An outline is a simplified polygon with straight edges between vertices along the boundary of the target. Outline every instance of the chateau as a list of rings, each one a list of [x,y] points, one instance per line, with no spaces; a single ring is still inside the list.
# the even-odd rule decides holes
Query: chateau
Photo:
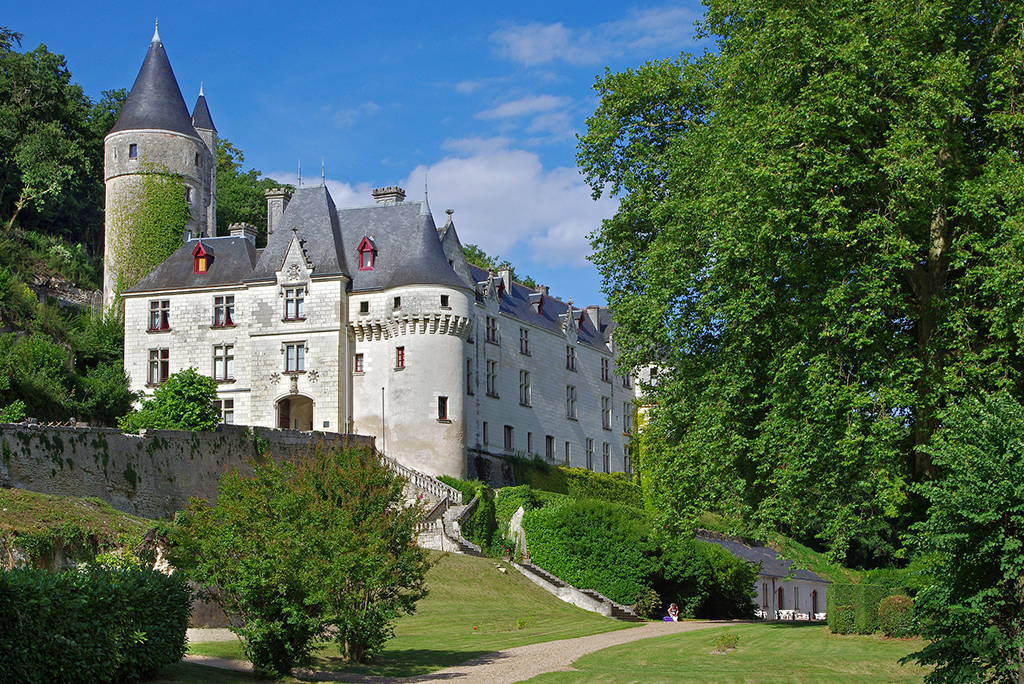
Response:
[[[117,122],[105,139],[106,219],[104,305],[124,302],[125,366],[133,389],[150,393],[171,374],[191,366],[218,382],[218,403],[226,423],[374,435],[378,447],[404,464],[431,475],[466,476],[468,459],[477,454],[539,455],[550,462],[602,471],[629,471],[635,394],[631,377],[615,376],[614,326],[606,309],[593,306],[581,309],[514,281],[509,271],[490,273],[467,263],[449,210],[445,224],[437,226],[426,201],[408,201],[401,187],[376,189],[368,206],[337,208],[324,185],[268,191],[267,247],[257,248],[255,227],[233,224],[229,236],[215,236],[217,132],[202,91],[190,115],[157,33]],[[141,194],[147,192],[154,170],[183,184],[190,213],[180,245],[164,262],[137,273],[148,226],[138,218]]]

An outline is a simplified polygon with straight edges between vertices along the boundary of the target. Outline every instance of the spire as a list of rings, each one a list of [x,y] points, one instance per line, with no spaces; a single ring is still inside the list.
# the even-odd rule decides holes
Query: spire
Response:
[[[213,130],[215,133],[217,130],[212,120],[203,91],[202,83],[201,85],[199,96],[194,107],[191,119],[193,126],[197,129]]]
[[[155,129],[199,137],[193,125],[157,30],[155,30],[153,39],[139,73],[111,133],[124,130]]]
[[[151,42],[157,43],[161,42],[161,40],[158,31],[158,18],[155,23],[155,28],[154,35]]]

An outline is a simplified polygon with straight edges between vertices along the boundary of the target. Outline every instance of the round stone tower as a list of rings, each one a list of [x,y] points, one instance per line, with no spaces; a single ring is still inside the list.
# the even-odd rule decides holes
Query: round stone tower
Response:
[[[104,309],[110,309],[118,293],[133,286],[176,248],[168,233],[206,235],[215,233],[215,190],[217,134],[201,91],[193,116],[189,114],[157,30],[155,32],[140,72],[114,126],[105,138],[104,168],[106,189],[105,214]],[[168,195],[176,202],[181,186],[188,209],[187,218],[167,209]],[[164,197],[163,204],[153,198],[158,196]],[[167,220],[176,224],[168,228]]]

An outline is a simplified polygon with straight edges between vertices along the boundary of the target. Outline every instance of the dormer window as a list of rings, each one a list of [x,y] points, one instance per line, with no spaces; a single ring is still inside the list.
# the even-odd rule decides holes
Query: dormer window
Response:
[[[357,249],[359,253],[359,271],[368,271],[373,270],[376,250],[373,241],[368,237],[364,236]]]
[[[212,251],[200,240],[192,254],[194,258],[194,274],[203,274],[207,273],[209,266],[212,261],[213,255]]]

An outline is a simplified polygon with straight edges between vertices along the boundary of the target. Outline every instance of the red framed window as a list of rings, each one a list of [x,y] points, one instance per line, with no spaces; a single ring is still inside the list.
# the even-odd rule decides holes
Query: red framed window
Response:
[[[405,350],[404,345],[400,347],[396,347],[396,368],[405,368]]]
[[[304,319],[304,299],[305,289],[301,287],[285,289],[285,320],[300,320]]]
[[[209,265],[212,260],[212,254],[200,240],[193,252],[194,262],[194,274],[204,274],[208,272]]]
[[[149,365],[148,384],[153,385],[161,384],[166,381],[169,375],[169,349],[154,349],[149,351]]]
[[[364,354],[360,353],[355,354],[354,369],[354,373],[364,373]]]
[[[213,324],[215,327],[234,326],[234,296],[218,296],[214,298],[214,320]]]
[[[364,236],[357,249],[359,253],[359,270],[364,271],[374,270],[375,247],[372,241],[369,237]]]

